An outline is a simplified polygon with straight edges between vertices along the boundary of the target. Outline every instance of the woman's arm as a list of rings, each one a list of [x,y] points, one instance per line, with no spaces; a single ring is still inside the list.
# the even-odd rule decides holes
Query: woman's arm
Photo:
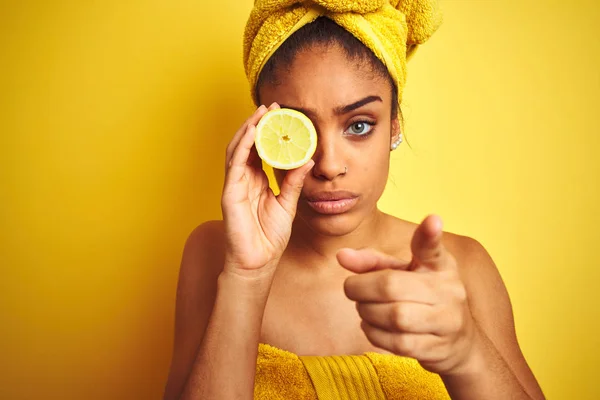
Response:
[[[271,280],[252,281],[232,274],[222,274],[219,278],[215,306],[189,378],[180,400],[205,399],[252,399],[257,355],[261,324]]]
[[[495,264],[481,244],[472,238],[464,237],[457,237],[456,245],[450,250],[456,252],[462,266],[461,274],[469,295],[469,307],[480,332],[478,348],[479,357],[475,359],[472,367],[462,376],[442,377],[453,399],[476,399],[480,398],[493,399],[545,399],[544,395],[535,377],[522,354],[516,335],[513,313],[509,295]]]
[[[180,271],[176,302],[175,333],[172,362],[163,400],[244,398],[251,399],[253,395],[254,377],[261,322],[270,284],[269,279],[256,280],[246,279],[223,272],[223,222],[213,221],[199,226],[189,237],[184,250]]]
[[[505,287],[495,266],[481,245],[472,239],[451,235],[442,235],[442,221],[436,216],[428,216],[416,229],[411,242],[412,261],[400,260],[372,249],[342,250],[337,255],[341,265],[358,275],[347,278],[344,286],[347,297],[357,302],[357,310],[362,320],[361,326],[367,337],[374,345],[400,355],[417,359],[424,368],[440,375],[453,400],[498,399],[544,399],[543,395],[517,344],[511,307]]]
[[[208,261],[218,261],[212,254],[221,249],[216,246],[204,249],[197,257],[184,257],[180,283],[182,290],[178,290],[177,309],[178,326],[176,338],[182,345],[175,347],[181,352],[173,357],[183,365],[172,365],[172,371],[181,371],[177,376],[173,375],[168,384],[164,399],[252,399],[254,391],[254,378],[261,323],[272,277],[266,275],[260,279],[248,278],[228,272],[221,271],[216,279],[214,272],[204,273],[198,271],[209,271],[215,268],[204,264]],[[214,239],[216,232],[201,228],[197,235],[204,238],[204,247]],[[213,305],[211,313],[206,305]]]
[[[298,200],[306,175],[315,163],[311,160],[303,166],[288,172],[282,182],[280,194],[276,197],[270,188],[254,145],[256,125],[268,109],[262,105],[242,126],[234,136],[227,148],[225,162],[226,173],[221,202],[223,222],[204,224],[193,233],[184,250],[177,295],[175,347],[171,370],[164,398],[169,400],[184,399],[252,399],[259,337],[263,314],[275,269],[288,243]],[[273,110],[279,107],[275,102],[269,109]]]

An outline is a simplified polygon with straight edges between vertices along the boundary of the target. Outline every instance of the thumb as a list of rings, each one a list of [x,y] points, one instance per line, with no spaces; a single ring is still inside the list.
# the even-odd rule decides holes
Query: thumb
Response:
[[[294,170],[288,171],[283,181],[280,190],[280,194],[276,197],[281,206],[291,215],[295,215],[296,210],[299,197],[303,187],[305,178],[307,174],[315,164],[314,160],[311,159],[304,165]]]
[[[442,230],[443,224],[441,218],[436,215],[428,215],[422,222],[415,231],[411,243],[411,250],[413,255],[413,259],[411,269],[414,269],[421,265],[425,265],[434,269],[441,269],[445,265],[447,253],[442,243]]]

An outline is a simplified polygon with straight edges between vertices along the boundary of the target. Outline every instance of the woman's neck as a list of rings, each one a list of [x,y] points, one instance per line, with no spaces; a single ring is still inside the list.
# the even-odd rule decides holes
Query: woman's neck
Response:
[[[388,215],[375,208],[369,217],[366,218],[353,230],[341,235],[328,235],[316,232],[304,221],[300,218],[296,218],[294,222],[291,236],[287,251],[288,255],[297,259],[308,259],[316,261],[316,263],[312,262],[309,264],[316,265],[329,265],[335,258],[336,253],[342,248],[358,248],[371,247],[378,248],[386,234],[386,225]]]

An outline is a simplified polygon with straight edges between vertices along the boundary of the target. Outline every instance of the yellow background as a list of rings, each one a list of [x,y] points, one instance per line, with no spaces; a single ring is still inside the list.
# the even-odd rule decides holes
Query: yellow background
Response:
[[[224,148],[233,132],[252,110],[241,63],[241,35],[252,1],[165,1],[28,1],[2,2],[0,9],[0,225],[0,399],[159,399],[170,360],[175,290],[179,259],[186,235],[201,221],[218,218]],[[507,284],[515,309],[518,334],[525,354],[549,399],[585,399],[600,398],[595,369],[600,356],[599,323],[599,173],[600,13],[596,1],[512,0],[448,1],[442,2],[446,23],[410,63],[404,110],[411,149],[404,144],[393,154],[391,179],[380,206],[395,215],[415,221],[434,211],[444,218],[447,230],[478,238],[493,256]]]

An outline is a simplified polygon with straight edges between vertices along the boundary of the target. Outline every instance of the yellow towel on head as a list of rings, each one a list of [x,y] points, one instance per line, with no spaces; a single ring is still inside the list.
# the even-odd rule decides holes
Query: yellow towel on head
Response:
[[[329,18],[351,33],[371,50],[386,66],[398,89],[398,100],[401,100],[406,78],[406,58],[413,53],[417,46],[425,42],[435,32],[442,20],[435,0],[256,0],[247,23],[244,36],[244,62],[246,74],[250,84],[253,98],[256,104],[255,89],[259,75],[268,60],[285,40],[297,30],[321,16]]]

